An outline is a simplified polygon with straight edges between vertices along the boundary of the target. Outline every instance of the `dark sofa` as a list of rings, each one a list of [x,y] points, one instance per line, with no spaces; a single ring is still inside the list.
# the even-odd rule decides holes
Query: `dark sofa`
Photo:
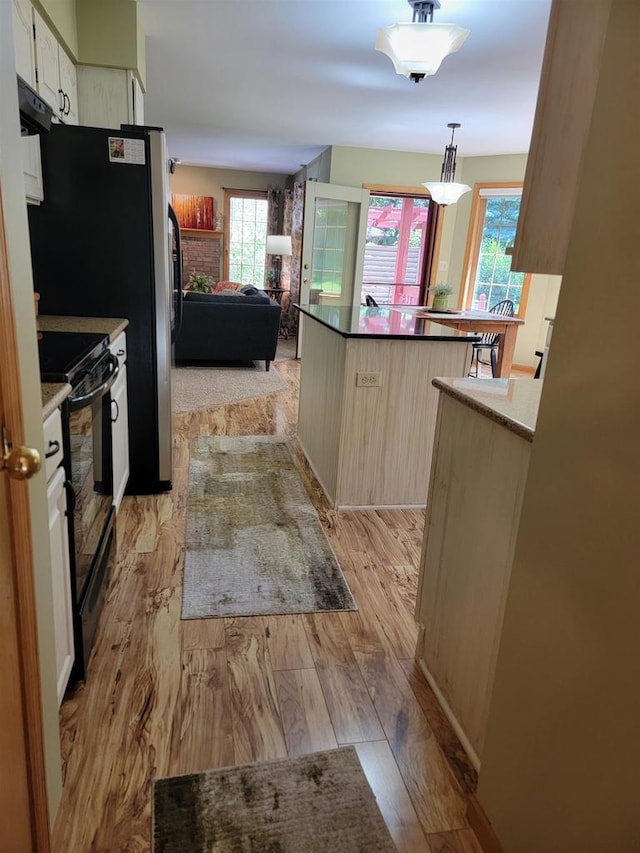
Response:
[[[267,372],[275,356],[279,332],[281,307],[263,292],[247,288],[247,293],[222,294],[218,295],[189,292],[184,297],[182,326],[175,344],[175,364],[192,365],[208,362],[243,361],[264,360]]]

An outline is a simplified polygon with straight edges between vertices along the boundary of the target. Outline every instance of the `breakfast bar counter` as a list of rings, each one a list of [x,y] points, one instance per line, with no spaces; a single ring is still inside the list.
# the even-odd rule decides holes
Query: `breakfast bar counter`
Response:
[[[399,306],[378,307],[311,305],[296,307],[303,316],[298,432],[299,442],[315,474],[334,508],[425,507],[427,495],[438,394],[431,381],[436,377],[465,377],[471,359],[471,343],[480,338],[416,315],[415,311]]]

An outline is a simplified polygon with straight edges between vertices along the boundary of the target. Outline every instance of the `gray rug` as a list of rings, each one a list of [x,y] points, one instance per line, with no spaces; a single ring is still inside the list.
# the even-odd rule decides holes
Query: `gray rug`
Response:
[[[154,790],[153,836],[155,853],[395,853],[396,849],[360,765],[354,747],[346,747],[301,757],[219,770],[193,775],[156,780]]]
[[[210,617],[297,613],[357,609],[352,596],[298,475],[285,442],[272,436],[204,436],[191,439],[182,619]]]
[[[257,362],[255,367],[214,367],[202,368],[180,367],[172,369],[172,410],[177,413],[213,408],[272,393],[282,390],[286,387],[277,370],[272,365],[270,371],[265,371],[263,363]]]

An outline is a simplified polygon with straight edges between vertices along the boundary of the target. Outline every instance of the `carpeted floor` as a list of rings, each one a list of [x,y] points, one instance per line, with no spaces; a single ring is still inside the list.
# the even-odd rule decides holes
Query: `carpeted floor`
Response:
[[[286,386],[278,372],[272,365],[269,371],[264,370],[264,362],[251,362],[233,367],[224,365],[205,367],[173,367],[172,372],[172,410],[177,413],[213,408],[272,393],[282,390]],[[294,338],[284,339],[279,339],[275,362],[279,362],[295,358],[296,343]]]
[[[263,364],[257,363],[257,367],[214,367],[202,368],[178,367],[172,369],[172,410],[178,413],[210,408],[237,402],[242,400],[276,392],[283,389],[285,385],[277,370],[272,366],[269,372],[265,371]]]
[[[305,491],[285,442],[273,436],[202,436],[191,439],[182,619],[296,613],[356,609],[355,603],[311,503]]]
[[[352,746],[300,757],[218,770],[193,775],[156,780],[154,788],[153,836],[155,853],[394,853],[396,849]]]

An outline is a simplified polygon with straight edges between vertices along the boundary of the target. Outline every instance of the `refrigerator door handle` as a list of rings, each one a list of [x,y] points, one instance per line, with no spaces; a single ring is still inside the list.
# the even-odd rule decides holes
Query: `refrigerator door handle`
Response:
[[[176,214],[171,205],[168,205],[168,215],[174,227],[175,241],[175,250],[174,271],[175,315],[174,326],[171,336],[172,343],[175,341],[181,329],[183,310],[183,279],[182,262],[181,239],[180,228]]]

